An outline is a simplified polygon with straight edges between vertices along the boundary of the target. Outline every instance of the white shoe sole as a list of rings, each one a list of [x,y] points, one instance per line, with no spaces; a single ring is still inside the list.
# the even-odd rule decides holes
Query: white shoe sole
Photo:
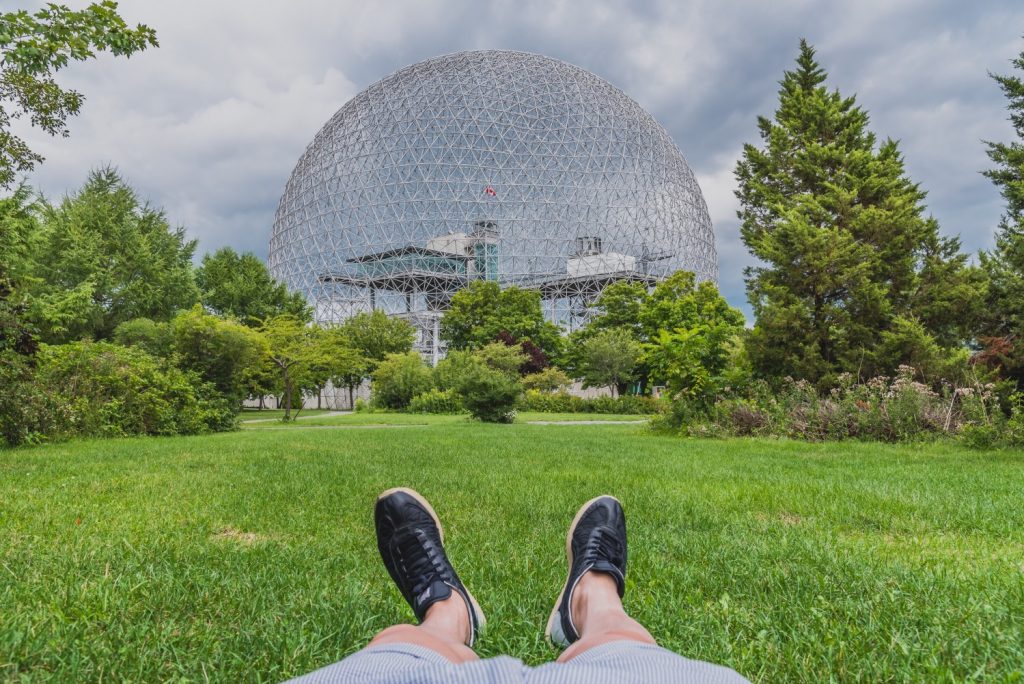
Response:
[[[437,514],[427,499],[418,492],[410,488],[404,487],[397,487],[386,490],[379,495],[376,499],[379,501],[395,493],[402,492],[412,497],[425,508],[432,518],[439,531],[442,544],[444,544],[444,532],[443,527]],[[486,617],[476,600],[466,587],[463,585],[477,619],[477,634],[481,633],[486,623]]]
[[[568,590],[574,559],[572,548],[572,538],[582,517],[592,504],[600,499],[611,498],[621,504],[616,497],[609,495],[600,495],[584,503],[578,510],[568,530],[566,538],[566,556],[568,564],[567,578],[550,614],[545,631],[545,638],[553,647],[566,648],[560,643],[556,642],[552,635],[556,628],[563,640],[565,636],[561,634],[561,625],[556,623],[560,620],[559,610],[565,594]]]

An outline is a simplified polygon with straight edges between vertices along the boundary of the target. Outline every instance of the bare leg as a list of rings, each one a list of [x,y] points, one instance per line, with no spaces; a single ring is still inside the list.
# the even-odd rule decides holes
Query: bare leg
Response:
[[[424,620],[418,625],[403,624],[390,627],[384,630],[371,640],[368,646],[377,646],[387,644],[412,644],[427,648],[438,653],[448,660],[456,664],[478,659],[474,651],[465,645],[469,641],[471,628],[466,604],[459,593],[453,591],[450,598],[432,604],[428,609]]]
[[[606,573],[588,572],[580,579],[573,593],[571,609],[573,618],[581,638],[567,648],[558,658],[558,662],[566,662],[594,647],[614,641],[633,641],[655,645],[655,640],[643,626],[626,614],[612,577]]]

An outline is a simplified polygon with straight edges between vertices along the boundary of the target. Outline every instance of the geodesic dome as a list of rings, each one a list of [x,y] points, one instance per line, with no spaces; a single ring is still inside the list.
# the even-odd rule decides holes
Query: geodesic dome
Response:
[[[718,278],[714,238],[705,202],[691,170],[665,130],[634,101],[602,79],[578,67],[541,55],[507,51],[473,51],[438,57],[402,69],[361,91],[329,120],[302,155],[280,199],[270,244],[269,265],[273,276],[307,295],[320,321],[335,321],[374,307],[409,318],[422,330],[421,349],[436,349],[436,321],[453,293],[475,278],[540,289],[549,318],[572,327],[587,317],[587,306],[609,283],[627,279],[650,284],[678,269],[693,270],[701,281]]]

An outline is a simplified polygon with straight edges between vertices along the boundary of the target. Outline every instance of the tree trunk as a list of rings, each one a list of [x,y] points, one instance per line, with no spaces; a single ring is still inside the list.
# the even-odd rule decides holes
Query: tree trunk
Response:
[[[259,396],[259,403],[258,410],[260,411],[264,410],[264,404],[265,398],[262,392]]]
[[[317,400],[317,409],[320,410],[322,409],[322,404],[321,406],[322,398],[322,388],[318,389]]]
[[[349,403],[349,409],[354,411],[354,385],[348,385]]]
[[[291,379],[286,369],[283,378],[284,381],[285,395],[284,399],[285,403],[285,412],[284,419],[286,423],[291,420],[291,408],[292,392]]]

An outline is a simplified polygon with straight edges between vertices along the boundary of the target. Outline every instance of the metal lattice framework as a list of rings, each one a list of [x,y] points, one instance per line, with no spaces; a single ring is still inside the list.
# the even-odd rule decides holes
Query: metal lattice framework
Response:
[[[435,58],[407,67],[373,84],[342,107],[317,134],[292,173],[277,211],[269,251],[269,267],[274,277],[308,296],[321,322],[337,321],[374,307],[410,319],[420,331],[419,349],[438,357],[437,324],[453,293],[477,277],[541,290],[548,317],[570,329],[583,322],[595,297],[611,282],[627,280],[651,284],[678,269],[693,270],[701,281],[718,279],[714,237],[707,209],[694,175],[666,131],[637,103],[605,81],[578,67],[540,55],[506,51],[471,51]]]

